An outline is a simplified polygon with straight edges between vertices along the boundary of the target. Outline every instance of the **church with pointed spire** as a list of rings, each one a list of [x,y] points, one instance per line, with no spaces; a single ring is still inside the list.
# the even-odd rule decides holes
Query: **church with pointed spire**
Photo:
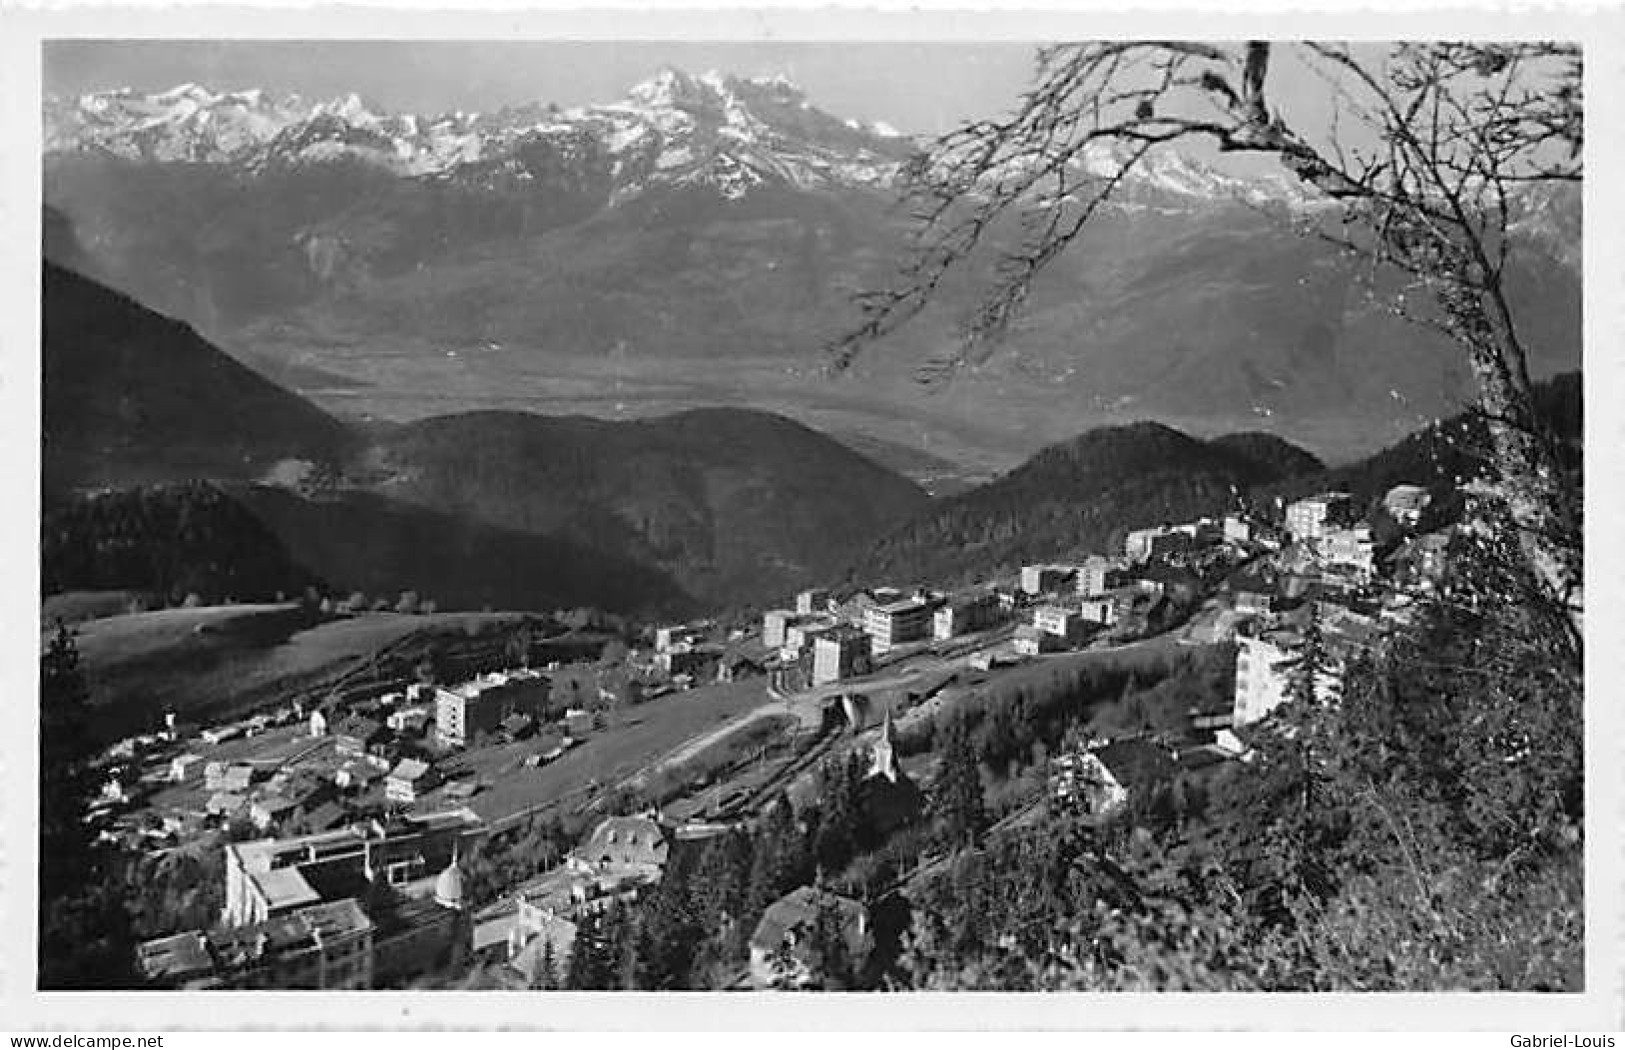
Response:
[[[859,798],[865,821],[874,832],[883,835],[918,820],[924,809],[924,794],[908,775],[899,758],[895,728],[889,707],[884,714],[877,739],[871,748],[869,768],[860,785]]]
[[[871,765],[867,778],[883,777],[894,784],[902,774],[897,762],[896,754],[895,735],[890,709],[888,708],[884,715],[879,738],[871,751]]]

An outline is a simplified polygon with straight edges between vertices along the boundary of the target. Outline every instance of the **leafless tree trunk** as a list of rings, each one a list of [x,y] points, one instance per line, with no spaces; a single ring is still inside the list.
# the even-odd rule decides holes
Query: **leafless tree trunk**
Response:
[[[1187,42],[1112,42],[1057,45],[1040,51],[1035,84],[1008,119],[973,122],[941,138],[907,169],[905,183],[917,231],[898,285],[860,295],[863,322],[832,347],[832,366],[844,369],[867,344],[927,307],[945,275],[969,256],[1002,218],[1021,222],[1021,242],[1001,257],[996,283],[969,324],[958,364],[972,359],[1003,332],[1025,300],[1037,274],[1077,238],[1145,156],[1180,140],[1208,139],[1223,152],[1269,153],[1326,202],[1339,205],[1335,219],[1317,218],[1312,231],[1404,274],[1432,299],[1432,311],[1400,310],[1440,329],[1462,347],[1474,375],[1492,443],[1493,481],[1526,563],[1543,596],[1559,608],[1579,654],[1583,607],[1578,498],[1535,411],[1527,355],[1503,287],[1514,219],[1533,184],[1582,179],[1583,107],[1581,55],[1578,46],[1550,43],[1400,44],[1373,60],[1366,49],[1314,42],[1286,45],[1255,41],[1238,48]],[[1268,96],[1268,68],[1287,49],[1326,86],[1337,121],[1322,140],[1293,125]]]

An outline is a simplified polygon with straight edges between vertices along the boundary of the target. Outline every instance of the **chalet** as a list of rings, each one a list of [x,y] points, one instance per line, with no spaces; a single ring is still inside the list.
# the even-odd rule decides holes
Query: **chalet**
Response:
[[[656,629],[655,646],[657,652],[663,652],[684,645],[692,644],[700,639],[700,632],[695,628],[687,624],[681,625],[660,627]]]
[[[1096,817],[1108,816],[1121,808],[1128,801],[1128,791],[1099,757],[1088,751],[1062,753],[1051,760],[1048,773],[1048,796],[1050,804],[1057,808]]]
[[[385,796],[392,803],[408,806],[412,805],[427,791],[439,784],[439,778],[429,763],[415,758],[401,759],[389,773],[385,781]]]
[[[1249,517],[1239,514],[1227,514],[1223,519],[1221,524],[1223,539],[1228,542],[1242,544],[1251,542],[1254,537],[1254,524]]]
[[[1049,604],[1039,606],[1033,610],[1032,626],[1039,630],[1056,637],[1067,645],[1074,644],[1083,637],[1085,620],[1077,611],[1064,606]]]
[[[672,677],[683,675],[694,675],[701,672],[718,661],[720,657],[720,649],[714,646],[696,646],[689,643],[683,643],[655,654],[655,666],[661,674]]]
[[[1418,525],[1424,512],[1432,502],[1432,495],[1425,487],[1408,484],[1401,484],[1393,487],[1384,495],[1382,503],[1385,510],[1394,520],[1404,527],[1413,528]]]
[[[205,804],[205,812],[212,816],[231,818],[242,812],[247,804],[247,800],[243,795],[229,792],[215,792],[209,796]]]
[[[569,735],[577,738],[586,736],[594,729],[594,716],[592,712],[578,708],[570,708],[565,711],[563,721],[565,728]]]
[[[532,735],[536,728],[534,718],[528,714],[516,712],[506,717],[499,726],[499,733],[502,739],[508,743],[518,742]]]
[[[254,800],[249,806],[249,816],[256,828],[263,832],[279,827],[299,812],[300,808],[298,803],[281,795],[275,794],[265,794]]]
[[[1055,652],[1063,647],[1063,641],[1057,636],[1034,626],[1024,624],[1016,628],[1012,644],[1015,652],[1023,656],[1035,656],[1042,653]]]
[[[824,955],[837,945],[826,937],[836,937],[845,959],[845,969],[855,973],[866,964],[874,946],[868,911],[862,904],[818,887],[802,886],[768,906],[752,935],[749,943],[751,984],[758,989],[796,989],[829,986],[835,976],[827,972],[833,961]]]
[[[333,784],[312,768],[296,768],[282,771],[273,776],[268,786],[271,791],[291,801],[300,808],[308,809],[330,797],[333,792]]]
[[[1351,528],[1323,530],[1317,548],[1325,566],[1335,569],[1343,569],[1353,572],[1358,579],[1369,580],[1375,569],[1375,543],[1369,526],[1359,525]]]
[[[477,779],[464,779],[449,783],[444,787],[443,797],[459,805],[465,803],[480,793],[482,785]]]
[[[1438,532],[1416,537],[1402,544],[1387,559],[1390,574],[1398,586],[1421,593],[1430,593],[1437,589],[1445,577],[1450,538],[1448,533]]]
[[[205,987],[212,983],[216,963],[202,931],[194,930],[183,933],[142,942],[137,949],[137,963],[145,980],[157,985],[176,988]]]
[[[349,819],[348,811],[337,801],[329,799],[317,805],[302,816],[299,821],[307,831],[320,832],[329,830],[347,823]]]
[[[329,721],[326,713],[319,708],[311,712],[308,721],[308,733],[310,737],[315,738],[324,736],[328,733]]]
[[[211,745],[217,745],[244,735],[244,727],[238,724],[232,724],[223,726],[209,728],[202,731],[200,736],[203,741]]]
[[[1091,749],[1091,754],[1099,760],[1110,774],[1132,797],[1137,793],[1146,793],[1171,781],[1178,771],[1177,749],[1157,740],[1142,736],[1117,739]]]
[[[401,707],[389,713],[385,721],[388,728],[398,735],[418,737],[423,735],[432,719],[432,711],[428,705],[412,705]]]
[[[244,764],[227,764],[212,760],[205,767],[205,788],[211,792],[246,793],[255,777],[253,768]]]
[[[199,767],[202,760],[200,755],[193,753],[186,753],[172,758],[168,771],[168,779],[175,783],[183,783],[191,777]]]
[[[1114,625],[1118,620],[1122,606],[1118,596],[1112,592],[1083,598],[1080,603],[1078,615],[1082,620],[1106,627]]]
[[[333,774],[333,782],[340,790],[361,791],[371,786],[386,775],[386,771],[373,762],[359,757],[340,764]]]
[[[547,960],[551,957],[553,971],[549,976],[556,982],[562,983],[568,972],[569,962],[578,930],[577,924],[562,916],[550,906],[536,904],[520,897],[506,943],[508,964],[528,986],[535,986],[542,980]]]
[[[640,876],[656,882],[663,871],[669,854],[669,844],[665,831],[650,814],[608,817],[598,825],[585,843],[578,846],[570,855],[570,863],[583,874],[609,874],[619,876]]]
[[[374,752],[383,743],[387,735],[383,724],[373,719],[358,715],[350,715],[332,727],[332,734],[335,738],[335,750],[341,755],[358,756]]]

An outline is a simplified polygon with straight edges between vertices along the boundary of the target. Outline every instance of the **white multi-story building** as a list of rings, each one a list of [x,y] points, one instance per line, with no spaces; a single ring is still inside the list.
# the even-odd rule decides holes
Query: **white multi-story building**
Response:
[[[830,684],[867,673],[869,669],[871,638],[866,632],[848,627],[838,627],[820,634],[813,642],[813,666],[812,681],[815,686]]]
[[[1125,567],[1121,560],[1097,555],[1092,555],[1077,567],[1076,591],[1081,596],[1088,597],[1103,594],[1121,582]]]
[[[1024,624],[1017,627],[1012,640],[1012,648],[1019,656],[1035,656],[1043,653],[1055,651],[1062,647],[1062,641],[1057,636],[1028,624]]]
[[[435,706],[435,736],[444,745],[462,747],[480,734],[493,731],[508,715],[518,713],[539,716],[546,707],[552,683],[540,672],[526,667],[502,672],[494,672],[451,689],[437,688]]]
[[[657,651],[664,652],[687,644],[691,644],[699,640],[700,631],[691,625],[676,625],[657,628],[655,646]]]
[[[931,635],[933,614],[937,604],[923,597],[918,596],[882,605],[872,606],[865,611],[864,627],[872,642],[872,653],[882,655],[899,645],[927,639]]]
[[[796,598],[795,611],[799,614],[804,615],[816,613],[822,614],[828,612],[830,603],[830,594],[828,590],[823,588],[810,588],[799,593]]]
[[[1293,672],[1300,658],[1302,638],[1294,632],[1280,631],[1257,636],[1238,635],[1232,725],[1238,727],[1261,721],[1289,699]],[[1328,656],[1327,665],[1317,677],[1314,690],[1318,700],[1327,700],[1335,696],[1340,678],[1335,661]]]
[[[787,626],[797,615],[794,611],[785,609],[773,609],[764,613],[762,638],[763,644],[769,648],[779,648],[784,645]]]
[[[793,660],[820,635],[835,628],[836,620],[828,614],[813,614],[809,615],[799,615],[787,622],[781,652],[785,659]]]
[[[1040,631],[1065,639],[1070,639],[1077,630],[1079,619],[1077,612],[1067,607],[1050,604],[1034,608],[1032,625]]]
[[[954,598],[935,610],[933,621],[933,639],[946,640],[956,636],[984,629],[998,620],[1001,610],[998,597],[989,591],[971,596]]]
[[[1075,570],[1072,566],[1052,564],[1024,565],[1021,570],[1021,589],[1029,595],[1034,596],[1056,592],[1066,587],[1073,578]]]
[[[1375,572],[1375,545],[1370,527],[1363,525],[1351,528],[1326,530],[1319,539],[1317,548],[1324,564],[1329,567],[1351,570],[1363,579],[1369,579]]]
[[[1119,596],[1114,592],[1082,598],[1079,608],[1079,616],[1086,621],[1103,626],[1112,626],[1117,622],[1122,606]]]
[[[1327,492],[1296,501],[1287,506],[1285,512],[1285,524],[1287,532],[1295,541],[1319,539],[1328,530],[1353,524],[1354,518],[1353,498],[1348,494],[1340,492]]]

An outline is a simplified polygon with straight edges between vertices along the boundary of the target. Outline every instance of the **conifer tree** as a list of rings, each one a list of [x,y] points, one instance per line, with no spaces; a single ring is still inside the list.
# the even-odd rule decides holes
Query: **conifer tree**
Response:
[[[612,933],[608,926],[604,912],[589,910],[580,920],[572,949],[566,980],[566,987],[573,990],[607,990],[615,987],[614,945],[607,939]]]
[[[988,825],[978,763],[967,722],[962,718],[955,718],[948,726],[942,767],[934,793],[938,813],[946,840],[954,849],[978,846]]]
[[[129,916],[118,897],[117,854],[93,842],[83,819],[94,786],[87,689],[72,633],[61,622],[40,661],[40,815],[38,983],[41,988],[108,988],[136,984]]]
[[[532,980],[530,987],[535,990],[544,991],[556,990],[559,986],[557,970],[557,957],[551,937],[546,937],[544,941],[538,968]]]

